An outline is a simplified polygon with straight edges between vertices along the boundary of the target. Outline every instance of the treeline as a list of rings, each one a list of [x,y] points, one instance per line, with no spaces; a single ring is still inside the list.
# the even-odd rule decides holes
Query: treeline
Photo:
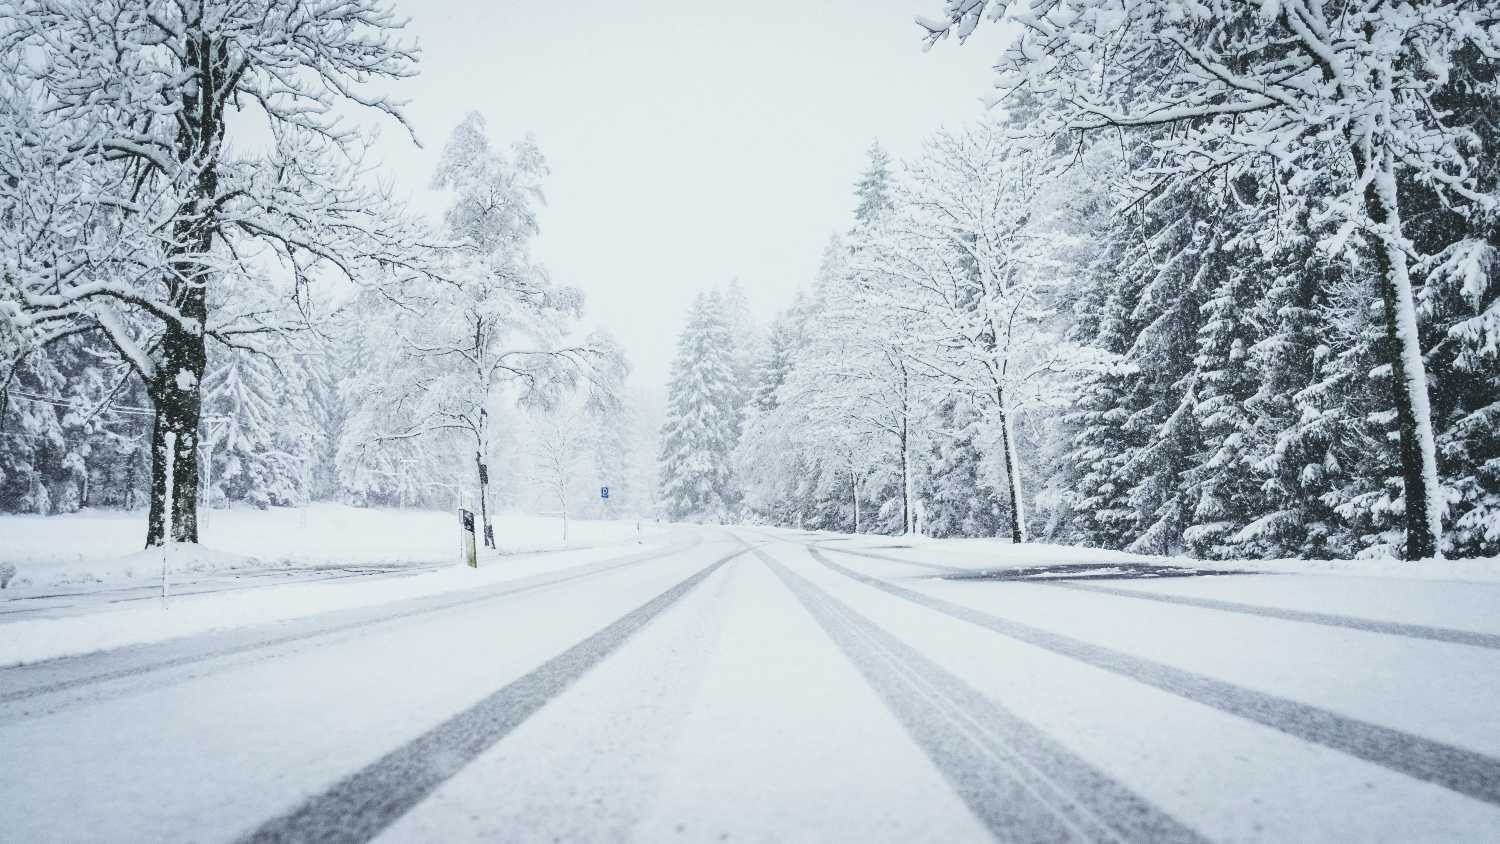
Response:
[[[1495,166],[1500,2],[1448,0],[1418,3],[1286,0],[1265,3],[1090,0],[1028,9],[984,0],[946,5],[942,21],[920,21],[930,41],[971,38],[987,21],[1011,24],[995,84],[1035,147],[1081,161],[1098,145],[1112,144],[1120,165],[1113,227],[1098,233],[1113,249],[1096,268],[1101,296],[1081,292],[1070,339],[1116,354],[1141,372],[1084,381],[1090,396],[1060,471],[1072,473],[1057,502],[1082,539],[1141,548],[1185,547],[1203,554],[1339,555],[1394,546],[1408,559],[1497,549],[1495,435],[1497,184]]]
[[[984,123],[934,136],[917,159],[895,168],[877,148],[856,190],[855,227],[830,245],[819,277],[762,333],[754,380],[735,390],[713,387],[728,367],[690,365],[696,344],[685,337],[675,374],[672,434],[702,417],[733,433],[702,440],[732,472],[714,501],[770,523],[829,529],[1041,540],[1206,557],[1476,556],[1500,552],[1500,244],[1493,23],[1476,24],[1461,4],[1427,4],[1417,26],[1409,8],[1287,2],[1258,9],[1235,4],[1084,4],[1098,15],[1058,5],[1017,36],[1001,62],[1003,101]],[[953,4],[954,19],[929,30],[971,32],[989,13],[983,4]],[[1315,49],[1331,33],[1345,36],[1324,56]],[[677,482],[663,454],[664,491]]]
[[[618,392],[625,373],[624,356],[607,335],[575,336],[583,301],[578,291],[552,284],[526,256],[545,163],[529,140],[506,153],[492,147],[478,115],[469,115],[448,142],[437,185],[454,196],[444,236],[459,244],[493,244],[489,252],[452,251],[433,277],[408,279],[399,289],[351,286],[327,304],[305,303],[306,323],[270,334],[250,348],[210,345],[202,382],[199,499],[210,505],[292,506],[328,499],[363,505],[479,508],[481,486],[490,509],[510,506],[599,516],[597,479],[612,485],[613,512],[650,511],[651,491],[634,481],[644,470],[630,403]],[[150,499],[152,410],[143,384],[118,363],[106,338],[86,333],[23,350],[9,362],[0,418],[0,511],[51,514],[91,507],[139,508]],[[476,478],[479,463],[486,465],[487,484]]]
[[[530,255],[546,163],[533,142],[494,146],[477,114],[463,120],[448,139],[431,184],[450,200],[442,220],[422,220],[389,193],[366,158],[371,136],[348,118],[374,116],[410,132],[401,105],[382,88],[416,72],[418,53],[402,32],[406,22],[383,0],[320,4],[275,0],[97,4],[40,0],[0,6],[0,423],[0,510],[51,514],[89,506],[148,507],[147,544],[198,541],[198,502],[280,505],[325,498],[383,504],[463,504],[487,515],[506,501],[566,488],[580,461],[548,464],[547,434],[566,416],[569,444],[591,431],[592,462],[613,465],[626,460],[619,389],[627,369],[622,352],[608,335],[582,333],[580,291],[554,283]]]

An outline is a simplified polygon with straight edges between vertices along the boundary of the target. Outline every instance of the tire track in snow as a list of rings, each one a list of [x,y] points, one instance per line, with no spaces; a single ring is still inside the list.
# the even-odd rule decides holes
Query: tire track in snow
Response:
[[[865,551],[853,550],[841,547],[828,549],[840,553],[894,562],[912,567],[932,570],[944,574],[970,574],[971,570],[938,564],[913,561],[888,555],[870,553]]]
[[[1495,649],[1500,649],[1500,635],[1449,628],[1376,620],[1361,617],[1274,607],[1191,596],[1170,595],[1103,585],[1098,583],[1052,578],[1023,578],[1018,582],[1190,606],[1198,608],[1252,615],[1331,627],[1337,627],[1394,636]],[[860,556],[940,571],[948,574],[971,575],[974,571],[930,563],[920,563],[889,556],[842,548],[829,548],[837,553]]]
[[[1050,586],[1109,595],[1190,606],[1198,608],[1260,616],[1332,627],[1339,627],[1383,634],[1494,649],[1500,649],[1500,635],[1331,614],[1242,603],[1199,597],[1146,592],[1096,584],[1054,580],[1032,581]]]
[[[753,552],[778,576],[862,674],[978,818],[1001,841],[1115,841],[1200,842],[1204,838],[1068,750],[1053,739],[816,586],[755,548]]]
[[[257,844],[276,842],[368,842],[554,698],[566,691],[581,675],[616,651],[626,640],[728,562],[746,552],[743,548],[719,559],[555,657],[421,735],[241,838],[242,842]]]
[[[989,629],[994,632],[1252,721],[1309,742],[1340,751],[1388,769],[1500,807],[1500,759],[1336,713],[1326,709],[1269,694],[1000,617],[879,580],[832,562],[818,549],[808,546],[809,553],[823,565],[849,578],[934,611]]]
[[[18,715],[6,710],[23,701],[97,684],[308,641],[485,602],[553,586],[680,553],[701,543],[702,536],[695,534],[691,541],[659,550],[598,562],[496,584],[479,592],[443,593],[393,604],[375,605],[275,623],[283,632],[265,637],[262,630],[248,628],[160,642],[0,669],[0,679],[8,690],[0,693],[0,723]],[[69,704],[65,703],[36,712],[21,712],[21,717],[48,714]],[[189,648],[186,654],[160,658],[160,652]],[[106,661],[114,667],[103,670],[92,670],[95,663]],[[330,624],[330,618],[347,619]],[[128,664],[117,665],[122,656]]]

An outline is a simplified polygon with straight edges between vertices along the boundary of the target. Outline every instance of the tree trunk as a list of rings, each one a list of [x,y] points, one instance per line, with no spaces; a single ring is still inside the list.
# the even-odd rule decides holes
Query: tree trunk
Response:
[[[856,473],[851,472],[851,482],[854,526],[853,533],[858,535],[860,531],[860,507],[858,483],[858,477]]]
[[[148,387],[155,409],[152,439],[152,489],[147,546],[160,545],[168,541],[197,543],[198,429],[201,413],[201,383],[206,364],[205,329],[208,309],[207,288],[213,277],[205,262],[213,252],[216,233],[217,161],[223,138],[224,75],[228,68],[229,53],[222,41],[202,32],[188,35],[185,46],[185,70],[193,77],[182,98],[176,147],[177,161],[196,170],[188,200],[173,223],[171,271],[166,283],[182,321],[165,320],[159,348],[159,357]],[[171,507],[171,538],[164,537],[166,507]],[[167,501],[166,473],[172,467],[171,501]],[[174,433],[174,455],[167,455],[168,432]]]
[[[1387,343],[1392,371],[1393,396],[1397,414],[1406,521],[1405,559],[1416,560],[1439,556],[1441,538],[1441,506],[1434,435],[1423,355],[1421,351],[1414,296],[1410,281],[1407,257],[1401,244],[1402,232],[1392,152],[1386,150],[1377,155],[1354,145],[1355,165],[1363,175],[1370,167],[1377,168],[1364,193],[1366,213],[1381,230],[1381,242],[1374,255],[1383,303]]]
[[[909,430],[907,421],[903,415],[899,439],[900,443],[900,466],[902,485],[902,500],[903,534],[909,534],[913,533],[912,512],[912,486],[911,482],[908,449]]]
[[[1012,542],[1018,544],[1026,542],[1026,529],[1020,467],[1010,415],[1005,404],[1003,391],[997,388],[996,393],[1002,443],[1005,456],[1005,467],[1007,486],[1011,502],[1010,525]]]
[[[481,451],[476,451],[475,457],[479,487],[479,504],[481,515],[482,538],[484,547],[494,547],[492,541],[493,534],[487,508],[487,495],[488,473]]]
[[[147,546],[160,546],[168,541],[198,543],[197,495],[199,476],[197,441],[201,409],[200,383],[206,359],[203,336],[170,325],[162,339],[162,360],[150,390],[155,408],[151,455],[152,481]],[[171,507],[171,537],[164,536],[166,507]],[[167,453],[167,432],[175,433],[172,456]],[[172,471],[171,500],[167,500],[167,474],[169,465]],[[195,292],[202,310],[202,287]]]

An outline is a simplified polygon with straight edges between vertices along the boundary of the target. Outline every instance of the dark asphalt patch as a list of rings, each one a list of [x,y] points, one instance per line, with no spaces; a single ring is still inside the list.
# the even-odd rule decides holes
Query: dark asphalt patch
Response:
[[[825,566],[856,581],[927,608],[1032,645],[1246,719],[1309,742],[1337,750],[1388,769],[1500,807],[1500,759],[1332,712],[1326,709],[1269,694],[1020,623],[888,583],[834,563],[816,548],[808,548],[810,554]]]
[[[1107,563],[1052,564],[1028,567],[973,571],[956,571],[943,575],[944,579],[960,581],[1014,581],[1018,580],[1057,581],[1100,579],[1119,580],[1151,578],[1156,579],[1256,574],[1256,572],[1222,569],[1204,569],[1179,566],[1129,562]]]
[[[243,842],[363,842],[371,840],[550,701],[565,691],[584,673],[617,650],[627,639],[726,563],[744,553],[742,549],[720,559],[523,676],[399,748],[245,836]]]
[[[756,553],[788,587],[866,679],[975,815],[1001,841],[1107,841],[1198,842],[1206,839],[1104,773],[998,703],[757,549]]]

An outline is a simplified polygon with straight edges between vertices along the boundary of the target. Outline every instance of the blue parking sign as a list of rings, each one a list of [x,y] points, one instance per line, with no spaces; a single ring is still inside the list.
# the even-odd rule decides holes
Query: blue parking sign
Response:
[[[600,495],[601,499],[607,500],[609,497],[609,486],[602,486],[600,489]]]

